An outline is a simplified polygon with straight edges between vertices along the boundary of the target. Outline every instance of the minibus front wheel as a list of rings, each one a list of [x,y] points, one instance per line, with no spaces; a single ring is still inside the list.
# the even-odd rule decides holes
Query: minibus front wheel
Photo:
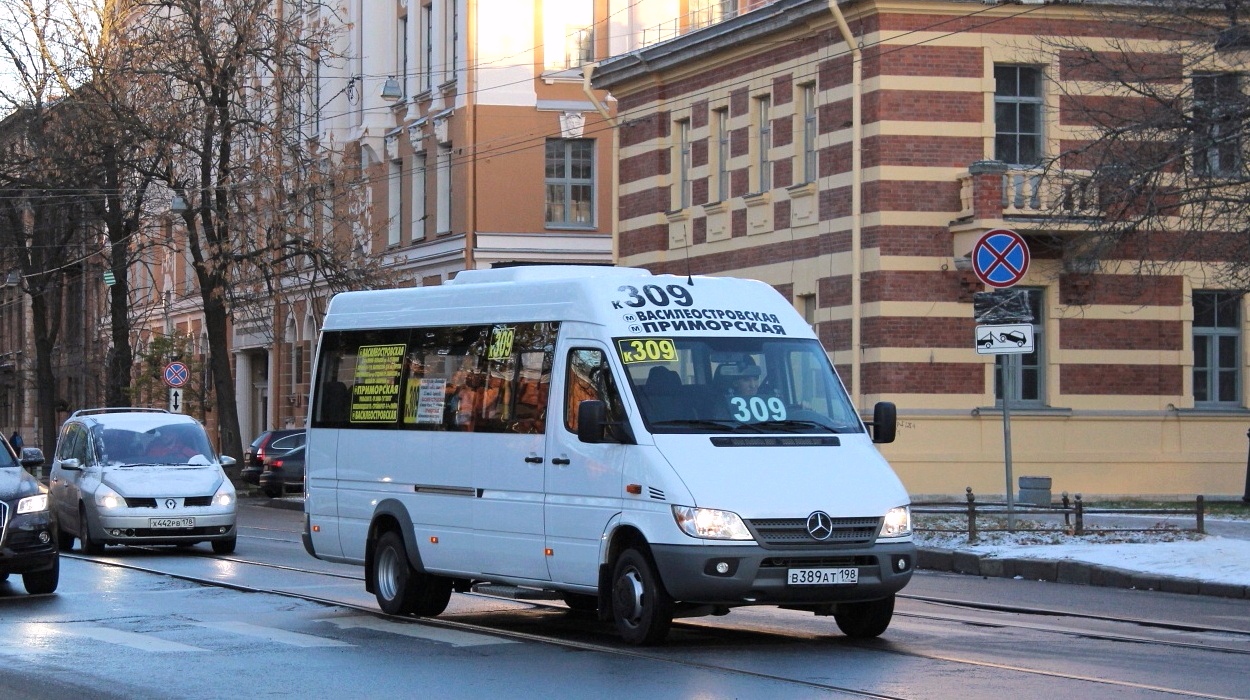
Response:
[[[851,638],[874,638],[885,632],[891,622],[896,597],[892,593],[889,597],[873,601],[850,603],[839,603],[834,613],[835,622],[842,632]]]
[[[387,614],[398,615],[436,616],[444,611],[449,603],[452,587],[451,580],[414,570],[409,563],[402,537],[393,530],[384,533],[378,541],[373,566],[373,586],[379,607]]]
[[[647,553],[632,548],[624,551],[617,560],[614,570],[611,595],[613,617],[618,631],[626,643],[637,645],[650,645],[662,642],[670,629],[674,612],[674,602],[662,585],[651,559]]]

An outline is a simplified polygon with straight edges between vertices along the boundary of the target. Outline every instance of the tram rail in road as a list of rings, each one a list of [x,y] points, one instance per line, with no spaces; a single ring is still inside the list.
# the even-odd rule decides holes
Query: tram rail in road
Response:
[[[491,635],[513,641],[547,644],[585,651],[659,661],[722,673],[748,676],[858,697],[881,698],[904,698],[831,682],[820,682],[689,657],[699,647],[712,651],[739,647],[744,643],[758,643],[769,649],[789,640],[805,644],[815,641],[874,653],[1045,677],[1107,687],[1185,697],[1214,698],[1234,697],[1123,679],[1105,678],[1019,663],[1008,663],[914,647],[902,635],[881,640],[856,641],[811,629],[811,616],[795,616],[796,625],[782,629],[749,616],[678,621],[675,638],[669,646],[643,649],[623,646],[610,631],[584,615],[570,614],[562,604],[531,600],[517,606],[516,613],[455,614],[445,618],[399,618],[383,614],[374,605],[266,586],[257,586],[174,570],[155,560],[142,564],[115,556],[91,557],[67,553],[68,558],[166,576],[203,585],[283,596],[357,611],[388,626],[401,625],[429,631],[414,635],[444,642],[448,634]],[[899,596],[917,608],[897,611],[898,621],[997,629],[1151,647],[1250,657],[1250,632],[1220,627],[1015,605],[1006,605],[909,594]],[[243,566],[362,583],[362,576],[252,560],[234,555],[219,555],[196,551],[193,558],[220,560]],[[1136,627],[1140,633],[1131,634],[1121,630],[1081,628],[1080,623]],[[163,563],[188,560],[185,551]],[[461,594],[484,600],[505,600],[479,594]],[[1190,638],[1166,638],[1159,634],[1180,634]],[[536,625],[535,614],[544,618]]]

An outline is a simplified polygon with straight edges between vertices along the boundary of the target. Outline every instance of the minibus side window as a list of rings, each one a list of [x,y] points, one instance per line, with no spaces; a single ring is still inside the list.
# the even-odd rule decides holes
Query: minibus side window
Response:
[[[601,400],[607,404],[609,421],[623,421],[625,414],[606,356],[600,349],[572,349],[569,354],[566,376],[565,409],[564,421],[566,429],[573,433],[577,433],[577,417],[579,404],[586,400]]]
[[[322,339],[312,414],[314,427],[431,430],[435,431],[543,433],[544,429],[558,322],[504,324],[362,331],[328,331]]]

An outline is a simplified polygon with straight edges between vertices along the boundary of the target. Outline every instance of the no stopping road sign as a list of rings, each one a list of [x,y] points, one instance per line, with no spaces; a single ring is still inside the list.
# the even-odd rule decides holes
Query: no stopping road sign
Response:
[[[987,232],[975,244],[971,256],[974,272],[980,281],[990,287],[1001,288],[1010,287],[1021,281],[1026,273],[1030,262],[1030,253],[1024,239],[1016,232],[1005,229],[996,229]]]

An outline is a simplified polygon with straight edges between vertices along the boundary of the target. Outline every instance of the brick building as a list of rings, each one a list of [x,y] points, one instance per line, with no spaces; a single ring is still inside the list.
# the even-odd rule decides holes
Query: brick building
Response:
[[[674,273],[730,274],[764,279],[790,298],[816,329],[858,406],[865,411],[880,399],[899,405],[899,440],[883,449],[913,494],[1004,493],[1003,394],[1009,398],[1014,475],[1051,475],[1054,490],[1086,494],[1227,495],[1242,493],[1248,413],[1245,302],[1199,264],[1177,266],[1145,278],[1115,264],[1094,265],[1065,253],[1064,239],[1090,207],[1061,186],[1064,174],[1041,165],[1079,136],[1083,124],[1066,96],[1085,91],[1100,100],[1095,76],[1083,74],[1048,38],[1080,36],[1094,45],[1110,38],[1134,38],[1143,53],[1157,45],[1138,29],[1105,20],[1094,6],[965,2],[844,2],[839,9],[825,0],[782,0],[602,63],[593,81],[617,100],[619,263]],[[1034,260],[1019,288],[1034,313],[1035,353],[979,356],[974,347],[973,294],[984,289],[969,268],[968,255],[983,232],[998,228],[1014,229],[1028,240]],[[1222,66],[1182,67],[1178,60],[1171,81],[1203,81]]]

